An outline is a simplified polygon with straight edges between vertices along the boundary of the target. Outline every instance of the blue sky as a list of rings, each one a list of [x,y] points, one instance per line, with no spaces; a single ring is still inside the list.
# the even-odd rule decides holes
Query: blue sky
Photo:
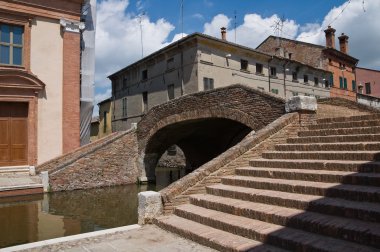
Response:
[[[380,0],[251,0],[183,0],[184,5],[183,20],[183,33],[188,34],[199,32],[214,36],[220,37],[220,27],[224,26],[228,28],[227,39],[234,42],[235,31],[237,36],[237,43],[254,48],[268,36],[274,34],[273,26],[279,18],[284,17],[282,36],[293,39],[324,45],[325,41],[323,30],[330,24],[337,30],[336,34],[339,35],[343,32],[349,36],[349,53],[360,60],[359,66],[380,69],[380,22],[378,16],[380,12]],[[149,54],[161,48],[182,37],[181,20],[181,0],[97,0],[96,58],[95,103],[111,96],[110,82],[107,76],[141,58],[140,27],[138,15],[145,12],[141,19],[143,34],[144,56]],[[234,15],[236,10],[236,31]],[[98,113],[96,108],[94,114]]]

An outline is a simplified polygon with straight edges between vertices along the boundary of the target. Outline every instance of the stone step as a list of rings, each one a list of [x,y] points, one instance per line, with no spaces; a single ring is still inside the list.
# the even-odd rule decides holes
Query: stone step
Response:
[[[331,237],[355,242],[380,248],[380,223],[373,223],[317,213],[292,208],[288,208],[266,204],[243,201],[241,200],[203,194],[204,195],[194,195],[190,197],[190,203],[197,206],[217,211],[240,216],[279,225],[298,229]]]
[[[333,143],[354,142],[379,142],[380,140],[380,134],[366,134],[358,135],[354,134],[352,135],[342,135],[320,136],[301,137],[293,138],[289,138],[287,139],[287,143],[291,144],[304,143]]]
[[[263,242],[293,251],[351,251],[374,251],[374,248],[361,245],[350,242],[328,237],[274,224],[248,218],[225,213],[188,204],[177,207],[175,210],[176,215],[211,227],[227,231],[236,235]]]
[[[376,113],[378,114],[363,115],[346,117],[340,117],[326,118],[318,119],[317,121],[318,125],[320,123],[325,123],[344,122],[349,122],[358,121],[371,120],[375,120],[380,119],[380,113]]]
[[[380,173],[362,173],[339,171],[318,170],[300,169],[273,168],[261,167],[242,167],[235,170],[236,175],[245,176],[262,177],[278,179],[301,180],[308,181],[321,182],[336,183],[351,184],[373,186],[380,186]]]
[[[367,127],[347,128],[329,129],[315,130],[299,131],[298,134],[299,137],[314,136],[322,136],[341,135],[347,135],[360,134],[358,135],[365,134],[379,134],[380,132],[380,127],[376,126],[374,127]]]
[[[296,193],[301,194],[318,195],[328,197],[341,198],[349,200],[359,201],[380,202],[380,187],[353,185],[349,185],[337,183],[331,183],[317,182],[293,180],[277,179],[253,177],[241,176],[227,176],[222,178],[222,183],[229,185],[247,187],[259,189]]]
[[[309,131],[310,130],[325,129],[346,128],[367,127],[378,126],[380,126],[380,121],[378,118],[377,120],[373,120],[355,121],[342,122],[324,123],[320,123],[313,125],[308,126]]]
[[[0,168],[0,175],[9,174],[23,174],[28,175],[30,172],[30,167],[28,166],[3,166],[1,167]]]
[[[262,153],[262,157],[266,159],[304,159],[327,160],[354,160],[373,161],[380,160],[380,151],[315,151],[311,152],[307,151],[269,151]]]
[[[154,223],[160,227],[166,230],[182,236],[186,238],[220,251],[242,251],[263,252],[267,251],[278,252],[284,252],[285,250],[250,239],[227,232],[186,219],[174,215],[161,217],[154,220]]]
[[[339,171],[343,171],[362,172],[369,173],[373,172],[377,173],[380,172],[380,162],[357,161],[351,160],[305,160],[307,159],[300,160],[278,159],[254,159],[249,162],[249,166],[258,167],[280,168],[297,169],[322,170]]]
[[[237,186],[219,184],[206,187],[207,193],[218,196],[247,201],[262,203],[303,210],[311,211],[319,213],[344,217],[373,222],[380,222],[380,204],[378,203],[352,201],[338,198],[332,198],[316,195],[299,194],[295,193],[259,189]]]
[[[274,147],[276,151],[374,151],[376,150],[380,152],[380,142],[340,142],[336,143],[317,143],[295,144],[278,144]]]

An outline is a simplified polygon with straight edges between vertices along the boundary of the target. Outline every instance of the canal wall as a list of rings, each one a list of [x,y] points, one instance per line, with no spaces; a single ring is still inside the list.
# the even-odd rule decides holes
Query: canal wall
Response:
[[[138,171],[136,165],[137,151],[137,139],[134,128],[130,130],[115,133],[101,139],[90,144],[77,149],[65,155],[59,157],[36,167],[36,172],[49,171],[49,179],[50,191],[56,191],[82,189],[135,183],[138,176]]]

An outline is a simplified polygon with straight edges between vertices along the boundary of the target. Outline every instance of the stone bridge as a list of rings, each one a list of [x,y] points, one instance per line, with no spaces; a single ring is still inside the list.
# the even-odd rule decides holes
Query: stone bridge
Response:
[[[243,139],[249,132],[261,129],[285,113],[284,105],[285,101],[273,95],[240,85],[234,85],[228,87],[186,95],[153,108],[146,114],[138,124],[136,133],[138,142],[138,166],[141,173],[140,179],[144,181],[155,180],[155,167],[162,154],[171,146],[175,144],[181,148],[185,156],[187,165],[191,170],[197,168],[225,151]]]
[[[126,132],[119,132],[38,166],[37,171],[49,171],[52,190],[64,190],[121,184],[134,183],[138,178],[142,181],[155,180],[155,167],[162,154],[171,146],[175,144],[181,148],[184,153],[188,167],[195,169],[222,153],[240,141],[250,132],[260,130],[281,116],[285,113],[285,101],[273,95],[241,85],[237,84],[227,87],[186,95],[154,107],[147,113],[137,125],[137,129]]]

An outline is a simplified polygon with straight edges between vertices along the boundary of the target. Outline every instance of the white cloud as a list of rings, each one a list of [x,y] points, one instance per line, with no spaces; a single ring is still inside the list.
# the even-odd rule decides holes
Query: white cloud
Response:
[[[127,8],[129,4],[129,0],[105,0],[97,4],[97,10],[96,45],[96,58],[95,87],[110,88],[110,82],[106,77],[141,58],[141,50],[140,29],[139,18],[132,14],[127,12]],[[154,22],[150,20],[148,16],[142,16],[142,23],[144,56],[145,56],[167,45],[167,40],[170,33],[175,27],[164,19],[160,19]]]
[[[359,66],[361,66],[380,69],[380,49],[379,45],[380,41],[380,23],[378,20],[378,14],[380,10],[380,1],[376,0],[365,0],[365,13],[363,9],[362,1],[353,1],[347,2],[340,6],[332,9],[325,17],[322,23],[317,26],[310,27],[310,29],[304,29],[297,39],[307,42],[325,45],[325,38],[323,30],[326,29],[330,23],[336,31],[336,46],[339,51],[339,45],[337,37],[344,33],[349,36],[349,54],[359,59]]]
[[[96,49],[96,71],[95,82],[96,86],[108,86],[109,82],[106,77],[116,71],[135,61],[141,57],[141,52],[140,29],[139,18],[126,12],[129,2],[126,0],[105,0],[98,5],[97,14]],[[174,28],[170,23],[163,19],[160,19],[155,22],[151,22],[148,16],[142,16],[143,43],[144,53],[145,56],[161,48],[166,45],[168,36]]]
[[[215,16],[210,23],[205,23],[204,26],[204,33],[209,35],[212,36],[220,38],[220,28],[222,27],[226,27],[227,29],[231,21],[232,20],[225,15],[223,14],[219,14]]]
[[[185,33],[178,33],[180,34],[175,34],[171,42],[170,43],[176,42],[177,41],[189,35]]]
[[[246,14],[244,18],[244,22],[236,28],[236,42],[243,45],[254,48],[260,43],[268,36],[274,33],[273,25],[280,19],[277,15],[273,15],[270,17],[263,17],[257,14]],[[204,33],[213,36],[220,38],[220,28],[224,26],[228,28],[230,25],[232,19],[227,17],[223,14],[219,14],[213,18],[211,22],[204,25]],[[299,25],[298,26],[294,20],[285,20],[283,23],[283,37],[289,37],[293,38],[296,36]],[[234,42],[235,33],[235,29],[231,29],[227,31],[227,40]]]

